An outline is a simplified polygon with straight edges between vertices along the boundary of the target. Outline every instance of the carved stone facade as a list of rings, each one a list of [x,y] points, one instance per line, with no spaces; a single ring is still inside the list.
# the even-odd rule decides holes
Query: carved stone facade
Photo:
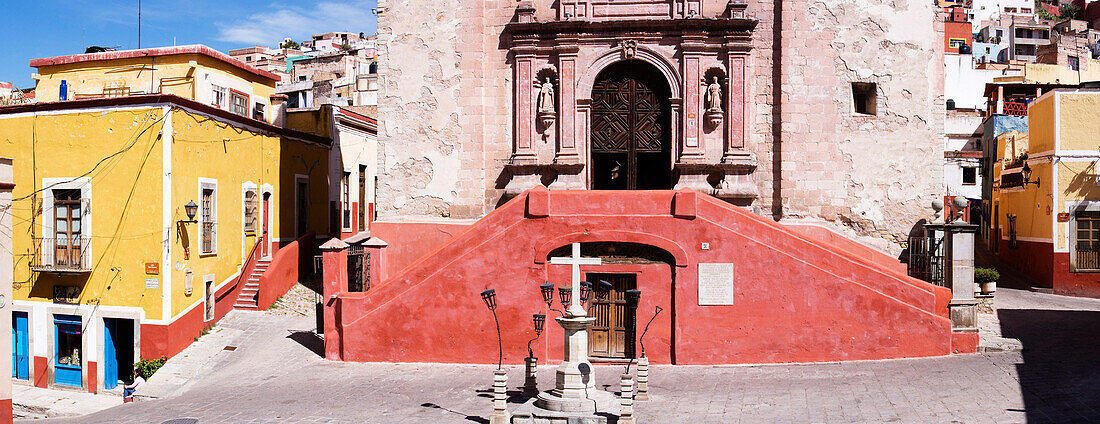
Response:
[[[671,178],[667,188],[692,188],[777,219],[792,217],[827,221],[850,236],[865,236],[880,249],[897,251],[909,228],[926,213],[927,204],[943,192],[938,174],[942,156],[942,43],[938,43],[934,6],[925,2],[873,2],[865,0],[381,0],[378,43],[382,51],[379,143],[382,147],[378,187],[378,219],[407,221],[435,218],[480,218],[520,191],[541,184],[553,189],[596,189],[592,146],[593,89],[602,73],[623,62],[655,70],[667,85],[667,124],[671,145],[666,168]],[[853,84],[874,87],[875,114],[856,114]],[[714,93],[721,97],[717,105],[708,98]]]

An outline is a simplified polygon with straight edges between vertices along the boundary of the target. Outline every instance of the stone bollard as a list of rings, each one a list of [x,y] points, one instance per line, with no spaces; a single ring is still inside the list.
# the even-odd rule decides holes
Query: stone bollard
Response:
[[[538,393],[537,382],[537,358],[531,357],[526,358],[526,363],[524,391],[527,394],[533,394]]]
[[[637,389],[633,400],[640,401],[645,401],[649,400],[648,389],[648,373],[649,365],[648,358],[643,356],[637,360]]]
[[[506,397],[507,371],[502,369],[494,370],[493,389],[494,394],[493,401],[493,411],[489,418],[490,424],[508,424],[509,420],[508,414],[506,408]]]
[[[621,384],[621,394],[620,398],[621,402],[621,407],[619,417],[618,424],[637,424],[633,415],[633,386],[632,375],[628,374],[621,374],[620,382]]]

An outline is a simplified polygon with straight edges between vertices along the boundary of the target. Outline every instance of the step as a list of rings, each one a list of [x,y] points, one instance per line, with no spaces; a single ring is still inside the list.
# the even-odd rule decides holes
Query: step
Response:
[[[260,284],[256,283],[248,282],[244,285],[244,287],[249,288],[249,287],[254,288],[258,288]]]
[[[255,304],[248,305],[234,304],[234,308],[237,309],[246,309],[257,310],[258,306]]]

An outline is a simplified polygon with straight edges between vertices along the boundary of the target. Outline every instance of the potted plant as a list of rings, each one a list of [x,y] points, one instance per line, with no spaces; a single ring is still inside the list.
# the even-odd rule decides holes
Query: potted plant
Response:
[[[995,269],[987,268],[975,268],[975,292],[984,295],[992,295],[996,289],[996,282],[999,278],[999,273]]]

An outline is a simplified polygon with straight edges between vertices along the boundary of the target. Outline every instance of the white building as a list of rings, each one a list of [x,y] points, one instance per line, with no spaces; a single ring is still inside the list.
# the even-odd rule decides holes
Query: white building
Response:
[[[989,23],[987,21],[998,19],[1000,15],[1004,13],[1021,14],[1030,14],[1035,12],[1036,5],[1034,0],[973,0],[971,8],[971,21],[973,24],[973,32],[977,33]]]

